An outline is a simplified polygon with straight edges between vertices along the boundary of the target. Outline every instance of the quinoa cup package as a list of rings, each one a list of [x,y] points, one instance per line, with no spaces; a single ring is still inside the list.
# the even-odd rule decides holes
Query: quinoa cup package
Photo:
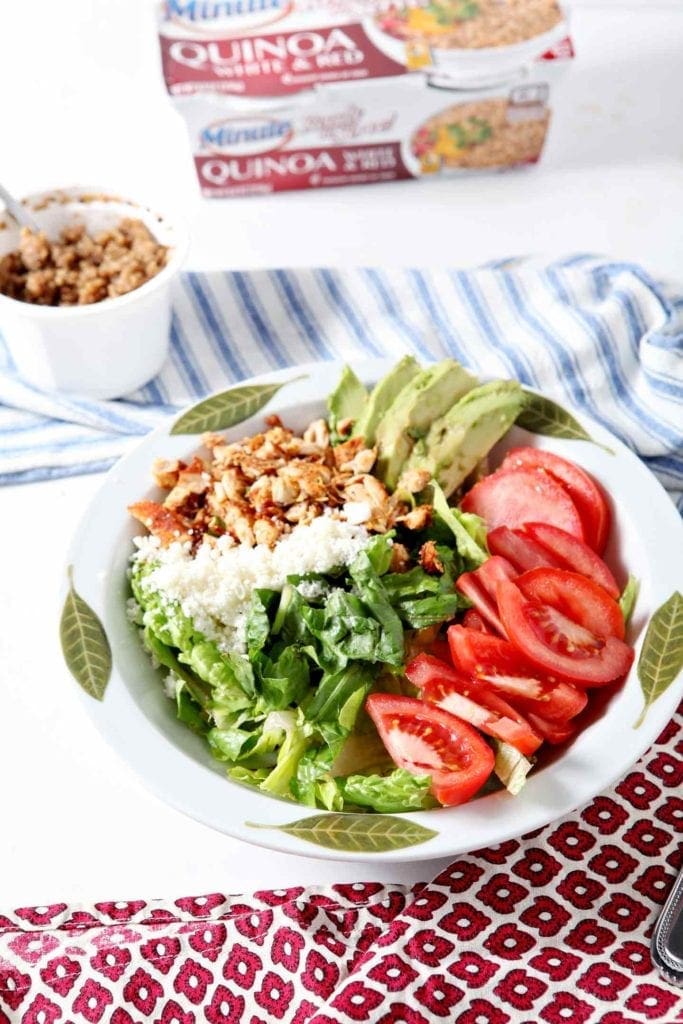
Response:
[[[426,177],[439,173],[504,169],[538,161],[551,117],[550,85],[573,55],[565,12],[556,0],[415,0],[409,3],[367,0],[168,0],[159,7],[159,33],[164,81],[175,105],[186,121],[202,193],[211,197]]]
[[[239,109],[219,96],[198,95],[178,101],[188,126],[200,187],[205,196],[247,195],[294,189],[379,182],[488,169],[503,169],[537,162],[541,154],[550,117],[547,101],[549,88],[546,76],[524,73],[494,88],[462,91],[432,87],[422,76],[351,86],[327,87],[260,108]]]

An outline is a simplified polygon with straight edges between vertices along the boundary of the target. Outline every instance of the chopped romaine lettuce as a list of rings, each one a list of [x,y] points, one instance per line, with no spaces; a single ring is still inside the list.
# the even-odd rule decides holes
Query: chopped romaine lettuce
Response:
[[[634,609],[640,587],[639,580],[631,574],[618,602],[624,618],[624,622],[628,624]]]
[[[391,774],[385,776],[373,775],[352,775],[340,781],[343,796],[349,803],[370,808],[381,813],[392,813],[411,810],[429,809],[439,805],[430,792],[431,780],[430,776],[417,776],[397,767]]]
[[[525,757],[512,745],[500,740],[493,740],[495,755],[494,773],[512,795],[517,795],[526,783],[526,777],[533,766],[532,762]]]
[[[472,513],[465,513],[449,504],[442,489],[437,482],[432,481],[432,503],[435,513],[446,525],[454,536],[458,552],[470,567],[476,567],[482,564],[489,557],[486,545],[486,528],[483,520]]]
[[[343,810],[344,799],[339,783],[331,775],[332,753],[329,749],[321,748],[319,749],[310,749],[304,753],[299,762],[296,775],[291,784],[292,793],[299,802],[312,807],[321,806],[329,810]]]
[[[263,729],[265,734],[272,732],[281,732],[284,737],[279,748],[276,765],[259,786],[263,791],[282,796],[291,795],[290,784],[296,773],[299,761],[311,742],[312,729],[305,721],[302,709],[289,709],[284,711],[271,712],[264,723]]]

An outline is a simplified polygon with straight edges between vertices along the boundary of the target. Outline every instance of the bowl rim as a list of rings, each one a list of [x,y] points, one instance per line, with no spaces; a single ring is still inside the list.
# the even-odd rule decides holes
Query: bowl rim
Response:
[[[40,190],[22,197],[19,202],[32,212],[30,203],[43,201],[48,205],[79,205],[85,209],[98,202],[118,204],[143,211],[153,217],[157,222],[168,226],[174,237],[173,244],[168,246],[170,254],[166,264],[159,273],[128,293],[84,305],[47,306],[26,302],[0,293],[0,308],[23,313],[27,316],[53,320],[73,317],[86,318],[110,310],[117,310],[134,303],[141,297],[146,296],[169,282],[177,273],[185,262],[190,242],[188,227],[183,218],[174,213],[171,218],[143,200],[137,201],[118,194],[115,190],[99,186],[74,185]],[[12,218],[8,211],[3,207],[0,214]],[[84,196],[94,197],[86,202]],[[0,233],[8,228],[2,227]]]

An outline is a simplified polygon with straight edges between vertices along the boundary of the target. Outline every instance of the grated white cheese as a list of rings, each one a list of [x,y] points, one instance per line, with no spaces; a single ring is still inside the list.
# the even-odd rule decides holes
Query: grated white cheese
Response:
[[[325,588],[321,581],[315,580],[304,580],[296,583],[296,588],[301,595],[306,600],[315,600],[321,598],[325,592]]]
[[[173,700],[176,700],[177,690],[177,686],[180,681],[174,672],[170,671],[164,678],[163,683],[164,691],[167,697]]]
[[[138,538],[136,559],[157,562],[155,568],[144,578],[143,587],[159,592],[168,603],[177,602],[199,631],[217,643],[222,650],[244,653],[246,649],[246,620],[252,592],[258,588],[282,590],[288,575],[327,572],[336,567],[350,564],[370,539],[366,528],[323,514],[308,524],[299,524],[271,549],[265,545],[248,546],[235,544],[227,535],[208,543],[202,543],[193,558],[188,543],[174,543],[164,549],[154,537]]]
[[[130,597],[127,601],[126,606],[126,614],[128,621],[136,625],[141,625],[142,623],[143,610],[142,609],[134,597]]]

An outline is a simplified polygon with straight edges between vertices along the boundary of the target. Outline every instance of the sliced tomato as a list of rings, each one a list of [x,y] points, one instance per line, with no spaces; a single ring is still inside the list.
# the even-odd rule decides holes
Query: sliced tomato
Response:
[[[536,603],[552,607],[568,619],[599,637],[614,636],[623,641],[625,632],[624,618],[618,604],[603,588],[579,573],[557,568],[532,569],[518,577],[516,582],[523,595]]]
[[[538,715],[531,713],[528,717],[534,728],[547,742],[554,745],[563,743],[575,733],[576,729],[572,723],[555,722],[545,719]]]
[[[456,582],[456,588],[471,600],[482,619],[488,624],[489,628],[500,635],[505,635],[497,610],[496,592],[498,583],[502,580],[515,579],[518,574],[510,563],[506,559],[496,556],[492,556],[477,569],[472,572],[461,575]]]
[[[620,596],[620,589],[607,565],[599,555],[583,541],[552,525],[538,522],[525,524],[524,531],[530,541],[534,542],[547,552],[548,561],[544,564],[575,571],[590,579],[601,587],[612,597],[616,599]],[[491,534],[487,540],[491,545]],[[529,565],[528,569],[537,567]]]
[[[527,599],[515,582],[505,581],[498,585],[498,605],[501,617],[511,642],[525,657],[541,670],[571,681],[583,687],[602,686],[622,677],[629,671],[634,655],[633,650],[621,640],[614,636],[600,637],[570,619],[555,607]]]
[[[456,588],[471,601],[477,613],[486,623],[490,631],[500,635],[505,635],[503,626],[498,613],[496,599],[488,594],[477,574],[477,571],[462,574],[456,581]]]
[[[522,715],[507,702],[484,686],[481,682],[456,672],[452,666],[432,656],[423,654],[412,660],[406,667],[406,676],[420,691],[423,699],[438,706],[475,726],[488,735],[508,742],[525,755],[530,755],[538,749],[542,741]]]
[[[469,608],[466,612],[463,618],[463,625],[467,628],[474,629],[484,633],[490,633],[491,630],[488,624],[475,608]],[[433,651],[439,658],[444,656],[438,652]]]
[[[582,469],[573,463],[553,453],[530,447],[522,447],[510,450],[500,467],[505,470],[528,469],[541,469],[548,473],[565,488],[575,505],[582,523],[585,542],[601,555],[604,550],[609,533],[611,516],[608,503],[598,484]],[[544,516],[538,515],[536,521],[552,522]]]
[[[478,482],[464,497],[461,503],[463,511],[475,513],[484,519],[490,531],[502,525],[517,528],[528,522],[549,522],[583,540],[583,530],[577,509],[568,493],[561,484],[543,469],[528,469],[500,470]]]
[[[375,725],[390,756],[397,765],[416,775],[431,775],[433,796],[445,806],[453,806],[463,803],[473,797],[487,780],[493,770],[495,757],[491,748],[476,729],[454,715],[418,698],[398,696],[392,694],[374,693],[367,698],[366,708]]]
[[[554,721],[564,721],[575,716],[585,707],[587,700],[585,692],[565,681],[556,679],[550,672],[541,672],[508,641],[453,625],[447,632],[453,663],[459,670],[485,683],[497,692],[502,694],[525,714],[532,712]]]
[[[504,557],[519,573],[540,567],[554,566],[559,567],[564,564],[554,558],[551,552],[540,544],[531,536],[527,536],[527,524],[523,531],[505,526],[498,527],[487,534],[487,544],[493,555]],[[572,536],[562,531],[557,531],[566,536]]]
[[[497,585],[501,580],[514,580],[519,574],[513,566],[506,558],[495,555],[489,558],[475,571],[478,578],[491,598],[495,600]]]

